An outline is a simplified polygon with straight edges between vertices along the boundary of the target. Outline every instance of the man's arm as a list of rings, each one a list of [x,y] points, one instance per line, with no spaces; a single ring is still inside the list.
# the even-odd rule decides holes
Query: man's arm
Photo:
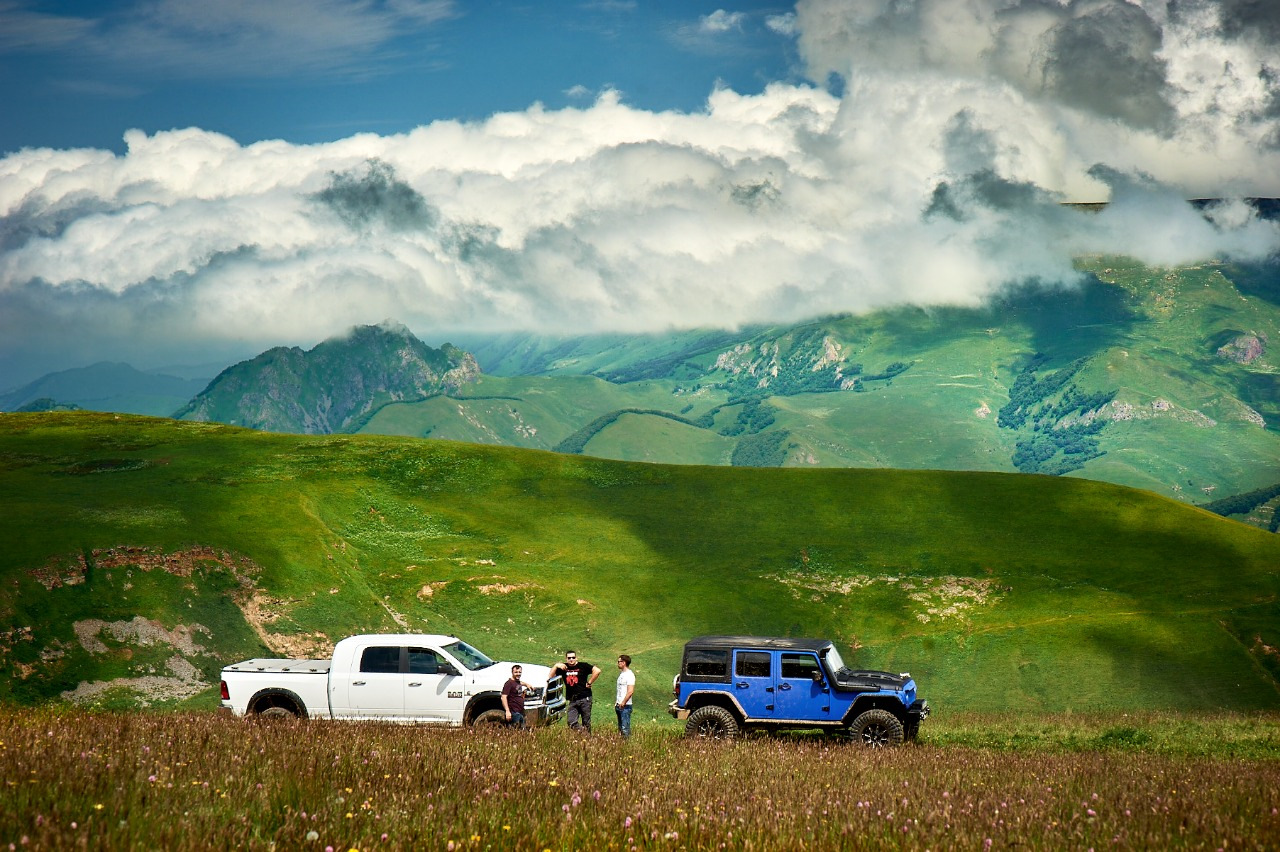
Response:
[[[597,666],[592,665],[592,670],[587,682],[588,687],[592,686],[594,682],[601,674],[601,669]]]
[[[505,690],[500,694],[501,702],[506,716],[509,720],[511,714],[510,708],[508,702],[508,697]]]

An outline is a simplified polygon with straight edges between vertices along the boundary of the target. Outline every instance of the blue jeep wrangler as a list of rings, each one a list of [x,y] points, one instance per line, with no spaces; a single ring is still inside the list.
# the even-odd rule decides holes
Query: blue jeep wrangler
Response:
[[[685,646],[681,669],[674,682],[675,698],[668,711],[678,719],[686,720],[686,733],[691,736],[731,738],[748,729],[820,728],[846,734],[869,747],[893,746],[916,737],[921,721],[930,714],[928,703],[916,697],[916,684],[909,674],[849,670],[829,640],[718,635],[693,638]]]

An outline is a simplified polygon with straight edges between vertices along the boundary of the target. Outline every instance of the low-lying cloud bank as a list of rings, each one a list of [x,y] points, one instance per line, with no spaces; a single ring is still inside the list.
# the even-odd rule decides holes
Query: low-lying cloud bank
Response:
[[[793,31],[809,77],[835,88],[775,84],[756,96],[716,90],[701,114],[655,113],[627,107],[623,96],[606,92],[590,108],[498,114],[481,123],[436,122],[399,136],[363,135],[312,147],[273,141],[246,146],[203,129],[126,134],[127,152],[26,150],[0,160],[0,356],[35,361],[40,357],[198,360],[198,351],[281,342],[310,343],[356,323],[395,317],[429,338],[467,329],[642,330],[789,319],[903,303],[975,305],[1010,282],[1036,280],[1057,286],[1074,282],[1073,256],[1121,252],[1153,264],[1180,264],[1217,256],[1259,258],[1280,250],[1277,223],[1258,221],[1241,201],[1227,201],[1204,216],[1183,202],[1188,197],[1280,196],[1280,14],[1243,1],[1169,3],[1119,0],[920,2],[805,0],[779,30]],[[1060,202],[1111,200],[1102,214],[1087,215]]]

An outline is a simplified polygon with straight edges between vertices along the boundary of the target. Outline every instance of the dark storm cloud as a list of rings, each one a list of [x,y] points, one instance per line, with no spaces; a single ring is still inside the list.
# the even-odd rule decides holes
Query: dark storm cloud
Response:
[[[420,230],[430,228],[438,220],[438,213],[420,193],[398,178],[392,165],[372,158],[361,168],[339,173],[331,172],[328,186],[311,197],[330,209],[351,228],[358,231],[380,224],[397,231]]]
[[[1223,34],[1231,38],[1247,37],[1256,35],[1271,45],[1280,45],[1280,4],[1272,0],[1219,0],[1220,18]]]
[[[1132,126],[1168,132],[1171,128],[1175,112],[1166,95],[1166,63],[1156,55],[1162,46],[1161,31],[1140,7],[1124,3],[1093,8],[1069,17],[1050,31],[1045,40],[1047,51],[1042,70],[1046,92],[1063,103],[1121,120]]]

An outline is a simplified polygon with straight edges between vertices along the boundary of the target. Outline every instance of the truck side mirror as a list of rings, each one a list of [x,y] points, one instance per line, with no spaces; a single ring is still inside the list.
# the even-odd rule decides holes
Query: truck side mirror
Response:
[[[441,661],[438,667],[438,673],[442,675],[451,676],[457,676],[459,673],[457,669],[450,663]]]

